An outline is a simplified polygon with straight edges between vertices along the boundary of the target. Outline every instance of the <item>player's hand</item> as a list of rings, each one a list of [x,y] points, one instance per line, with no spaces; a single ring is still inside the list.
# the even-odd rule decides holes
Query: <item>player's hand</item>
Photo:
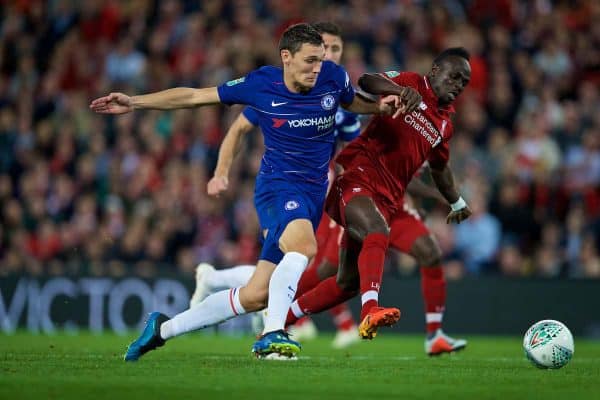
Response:
[[[395,112],[394,117],[395,119],[397,113],[399,116],[399,114],[396,110],[401,106],[403,106],[400,99],[398,95],[388,95],[381,98],[379,102],[379,110],[380,114],[387,115],[391,115]]]
[[[446,220],[447,224],[455,223],[458,224],[467,219],[472,213],[472,212],[468,205],[456,211],[451,211],[448,215]]]
[[[96,99],[92,101],[89,107],[95,112],[105,114],[122,114],[127,113],[133,111],[133,103],[131,97],[122,93],[111,93],[107,96],[101,97]]]
[[[399,97],[404,107],[403,113],[410,113],[418,108],[422,101],[422,97],[419,92],[414,89],[410,87],[402,87],[402,88],[399,94]],[[399,115],[398,110],[394,116],[395,117]]]
[[[207,185],[207,191],[208,195],[218,197],[220,193],[225,192],[228,188],[228,178],[225,176],[213,176],[209,181]]]

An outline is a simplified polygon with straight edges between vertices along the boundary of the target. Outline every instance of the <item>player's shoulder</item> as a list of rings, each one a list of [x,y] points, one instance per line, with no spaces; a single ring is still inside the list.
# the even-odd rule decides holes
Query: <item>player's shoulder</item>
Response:
[[[276,78],[282,79],[283,75],[282,70],[280,67],[270,65],[266,65],[259,68],[253,71],[249,74],[255,79],[278,79]]]
[[[401,82],[405,84],[418,85],[418,84],[422,78],[420,74],[410,71],[389,70],[384,72],[383,71],[383,75],[397,82]]]
[[[341,77],[345,79],[346,74],[346,70],[341,66],[329,60],[324,60],[321,67],[320,75],[327,78],[331,78],[335,79]]]

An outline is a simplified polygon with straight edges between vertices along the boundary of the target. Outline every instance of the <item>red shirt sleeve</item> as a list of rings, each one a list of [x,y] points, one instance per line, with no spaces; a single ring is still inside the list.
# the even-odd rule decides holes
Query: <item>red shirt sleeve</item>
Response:
[[[408,86],[417,87],[420,76],[418,74],[411,72],[387,71],[381,74],[400,86]]]

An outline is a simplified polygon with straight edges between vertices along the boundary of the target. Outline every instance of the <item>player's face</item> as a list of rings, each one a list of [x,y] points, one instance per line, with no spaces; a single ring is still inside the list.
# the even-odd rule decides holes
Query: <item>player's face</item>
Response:
[[[307,92],[315,86],[325,55],[324,45],[319,46],[306,43],[296,53],[292,55],[288,50],[281,50],[281,55],[284,67],[284,72],[290,79],[292,84],[297,91],[302,92]]]
[[[441,104],[448,104],[454,101],[469,83],[471,75],[471,69],[468,61],[461,57],[452,56],[445,59],[438,65],[434,65],[430,74],[430,79],[433,90],[437,96]]]
[[[330,60],[337,64],[340,64],[343,50],[343,43],[341,37],[326,33],[322,33],[322,37],[324,42],[325,52],[325,60]]]

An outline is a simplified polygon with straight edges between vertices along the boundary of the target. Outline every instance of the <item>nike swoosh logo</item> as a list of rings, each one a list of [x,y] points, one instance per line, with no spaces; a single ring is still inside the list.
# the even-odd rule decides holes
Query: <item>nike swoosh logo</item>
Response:
[[[274,101],[272,101],[271,106],[274,107],[280,106],[288,103],[286,102],[277,103]]]

